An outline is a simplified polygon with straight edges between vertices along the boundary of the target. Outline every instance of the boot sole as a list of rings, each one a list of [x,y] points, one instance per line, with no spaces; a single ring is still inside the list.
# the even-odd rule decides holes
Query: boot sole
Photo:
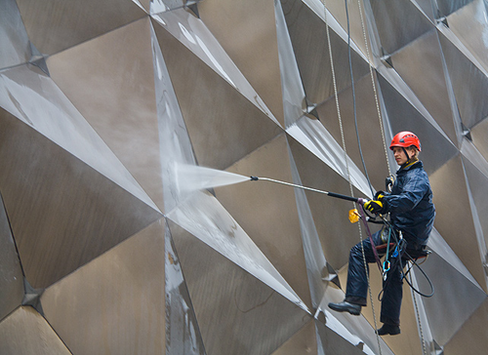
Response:
[[[347,308],[337,307],[329,305],[329,309],[330,308],[335,311],[340,312],[347,312],[353,315],[358,316],[360,315],[361,311],[362,310],[351,309],[353,308]]]

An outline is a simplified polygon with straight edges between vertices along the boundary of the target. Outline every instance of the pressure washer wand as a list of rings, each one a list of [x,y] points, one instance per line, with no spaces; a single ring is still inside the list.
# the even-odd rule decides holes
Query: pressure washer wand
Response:
[[[367,201],[364,199],[340,194],[323,190],[308,187],[287,182],[264,177],[250,176],[251,181],[266,181],[280,184],[293,187],[311,191],[328,195],[329,196],[340,199],[356,202],[362,205]]]

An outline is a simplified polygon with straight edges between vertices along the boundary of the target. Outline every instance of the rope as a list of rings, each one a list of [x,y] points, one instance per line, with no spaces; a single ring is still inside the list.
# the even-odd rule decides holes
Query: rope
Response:
[[[421,336],[422,351],[423,355],[427,355],[426,343],[424,337],[422,326],[421,322],[419,309],[417,303],[416,297],[414,293],[413,288],[411,288],[411,291],[415,309],[416,313],[416,316],[419,328],[420,338]],[[409,275],[410,280],[412,283],[412,277],[413,276]]]
[[[369,49],[366,33],[363,16],[361,4],[361,0],[357,0],[359,11],[362,31],[369,65],[370,75],[374,93],[375,101],[379,123],[380,127],[384,150],[385,155],[386,159],[388,172],[390,177],[394,175],[391,172],[386,142],[385,135],[379,102],[372,68]],[[423,353],[426,354],[425,341],[422,329],[421,320],[419,315],[419,311],[415,296],[413,293],[413,287],[412,290],[412,294],[414,301],[415,309],[417,316],[417,320],[422,343]]]
[[[347,150],[339,102],[337,85],[331,44],[329,26],[327,20],[327,9],[325,0],[321,0],[324,7],[324,19],[326,27],[329,54],[332,76],[335,101],[341,135],[342,145],[344,153],[346,165],[346,172],[351,196],[354,196],[354,192],[351,180],[348,159]],[[370,282],[369,270],[365,254],[363,242],[361,223],[358,223],[358,227],[364,267],[367,278],[369,296],[373,314],[374,326],[375,330],[378,329],[377,324],[376,314],[373,301],[373,297]],[[380,341],[378,332],[375,331],[379,352],[380,355],[382,355]],[[349,25],[349,18],[347,15],[348,29],[348,41],[350,40]],[[356,108],[354,105],[354,113],[356,116]],[[371,189],[371,184],[368,176],[368,181]],[[346,0],[346,14],[347,12],[347,0]],[[353,203],[353,207],[355,208],[357,204]],[[351,80],[353,80],[352,73],[351,74]],[[366,166],[363,165],[365,170],[366,173]],[[373,248],[374,250],[374,243]]]
[[[362,9],[361,4],[361,0],[357,0],[359,10],[361,25],[366,51],[368,61],[371,80],[375,99],[375,102],[380,128],[382,140],[387,166],[389,176],[393,176],[390,167],[388,152],[385,135],[383,123],[381,113],[379,102],[378,95],[374,78],[373,70],[371,62],[369,49],[364,22]]]

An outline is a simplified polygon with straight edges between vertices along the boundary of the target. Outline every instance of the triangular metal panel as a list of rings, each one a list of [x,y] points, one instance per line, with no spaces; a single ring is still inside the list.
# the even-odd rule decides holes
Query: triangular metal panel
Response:
[[[411,1],[392,1],[386,2],[375,0],[371,0],[370,3],[377,30],[381,43],[381,47],[384,55],[392,54],[404,46],[413,41],[429,30],[433,28],[433,24],[427,19]]]
[[[49,355],[53,354],[60,355],[72,355],[71,351],[69,350],[44,318],[31,307],[19,307],[16,310],[0,323],[0,354],[30,354]]]
[[[146,16],[145,12],[131,0],[110,0],[101,2],[97,0],[90,0],[70,4],[51,0],[40,1],[24,0],[18,0],[17,3],[30,40],[38,48],[41,53],[49,55],[56,53],[98,36]]]
[[[308,308],[271,263],[234,219],[213,196],[203,192],[196,192],[180,204],[167,215],[168,218],[221,254],[273,289],[294,304],[308,312]]]
[[[56,84],[120,161],[154,203],[162,210],[163,192],[161,182],[161,171],[159,159],[159,141],[157,123],[155,92],[153,79],[154,75],[152,61],[149,18],[144,18],[130,24],[48,58],[51,77]]]
[[[138,198],[157,211],[158,209],[142,188],[97,133],[64,94],[51,78],[32,70],[32,67],[20,66],[0,73],[0,106],[23,122],[90,166]]]
[[[290,187],[258,180],[254,182],[246,182],[214,189],[215,196],[218,200],[246,232],[252,240],[309,308],[312,308],[311,298],[307,276],[307,266],[300,234],[300,216],[297,212],[294,189]],[[283,134],[257,149],[230,167],[227,171],[247,176],[267,177],[289,182],[293,181],[287,150],[286,136]],[[275,205],[287,206],[287,209],[276,209]],[[320,278],[315,281],[321,282]]]
[[[31,56],[28,37],[24,26],[15,0],[5,0],[0,3],[0,48],[2,48],[0,55],[0,69],[6,68],[12,66],[27,62]]]
[[[174,243],[168,223],[166,223],[165,234],[165,282],[166,324],[166,355],[189,354],[202,355],[206,354],[193,307],[188,291],[182,268]]]
[[[164,223],[156,222],[140,232],[46,289],[41,299],[46,318],[55,331],[74,354],[98,354],[102,348],[104,352],[115,354],[165,354],[165,310],[164,271],[165,266]]]
[[[282,89],[279,72],[283,69],[279,62],[279,48],[277,42],[282,34],[278,29],[277,19],[275,13],[274,1],[248,0],[237,0],[233,1],[220,0],[198,2],[198,11],[202,21],[252,86],[256,92],[284,128],[283,115]]]
[[[178,100],[193,147],[194,153],[199,165],[219,169],[225,169],[255,149],[271,139],[282,133],[282,129],[212,69],[203,62],[160,26],[156,24],[155,30]],[[260,129],[256,130],[257,125]]]
[[[326,27],[324,20],[302,2],[287,2],[283,7],[290,37],[302,79],[307,99],[309,104],[319,104],[334,95],[334,91]],[[331,42],[334,68],[337,84],[337,90],[341,91],[351,85],[347,42],[332,30],[329,30]],[[351,49],[351,55],[354,77],[358,78],[369,72],[368,65],[361,56]]]
[[[0,258],[1,262],[0,271],[0,321],[18,306],[19,306],[22,300],[24,292],[23,283],[23,274],[13,235],[12,235],[9,221],[1,195],[0,196]]]
[[[487,74],[478,69],[444,34],[440,34],[439,37],[452,86],[457,102],[462,122],[469,130],[488,115],[488,79]]]
[[[202,21],[183,9],[178,9],[173,11],[152,15],[156,22],[166,30],[219,75],[258,109],[272,121],[279,125],[279,123],[264,102],[228,55],[214,36]]]
[[[161,217],[161,213],[152,208],[74,156],[4,110],[0,108],[0,160],[10,168],[0,170],[0,185],[26,277],[34,288],[45,288]]]
[[[452,142],[457,142],[457,131],[455,125],[454,115],[449,104],[450,98],[446,80],[441,50],[437,31],[433,29],[392,55],[391,59],[394,65],[394,68],[416,95],[435,120],[449,137]]]
[[[228,260],[228,256],[224,257],[197,239],[192,235],[170,222],[170,228],[185,276],[195,313],[201,328],[202,336],[206,351],[210,354],[270,354],[310,321],[311,315],[295,305],[267,284]],[[255,260],[258,255],[251,255]]]
[[[436,212],[435,227],[440,234],[467,268],[478,284],[486,291],[485,275],[481,261],[476,231],[471,210],[462,159],[459,154],[434,173],[430,175],[430,180],[432,188],[434,194],[433,201],[436,207]],[[458,202],[454,205],[450,202],[454,200]]]

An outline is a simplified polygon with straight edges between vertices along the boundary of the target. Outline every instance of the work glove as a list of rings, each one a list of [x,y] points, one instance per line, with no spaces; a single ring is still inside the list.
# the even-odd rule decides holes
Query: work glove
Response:
[[[369,200],[371,201],[367,201],[364,205],[364,208],[369,211],[373,213],[380,213],[382,212],[384,207],[383,203],[379,200]]]
[[[382,201],[383,197],[388,193],[386,193],[383,191],[377,191],[375,195],[374,196],[373,200],[377,200]]]

